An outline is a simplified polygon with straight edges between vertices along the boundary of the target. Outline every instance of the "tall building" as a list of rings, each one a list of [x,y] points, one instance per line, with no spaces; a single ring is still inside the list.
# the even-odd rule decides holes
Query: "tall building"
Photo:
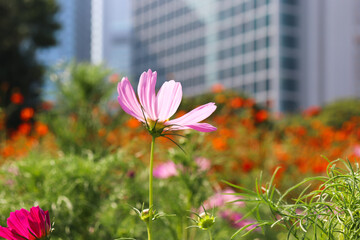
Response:
[[[113,70],[127,75],[130,73],[131,35],[131,11],[130,0],[92,0],[92,19],[91,30],[92,34],[91,45],[91,61],[94,63],[102,63],[109,67]]]
[[[306,80],[302,86],[302,90],[301,106],[320,105],[341,98],[360,96],[360,1],[354,0],[344,0],[340,1],[334,0],[308,0],[303,2],[303,24],[306,26],[303,31],[305,48],[303,65],[304,73],[303,79]]]
[[[220,83],[229,88],[243,90],[252,95],[258,102],[271,107],[275,111],[292,111],[327,102],[337,98],[351,95],[359,96],[359,72],[355,66],[359,61],[359,38],[354,37],[359,35],[359,3],[355,0],[265,0],[200,0],[196,1],[186,0],[134,0],[133,5],[133,20],[134,32],[132,68],[133,75],[137,76],[148,67],[157,70],[160,82],[165,80],[174,78],[181,82],[186,95],[195,95],[207,92],[214,83]]]
[[[60,9],[56,17],[58,22],[61,24],[61,29],[56,34],[57,46],[46,49],[41,49],[37,54],[39,60],[47,66],[51,66],[62,60],[65,61],[69,61],[74,59],[80,61],[90,61],[90,27],[91,11],[90,13],[91,6],[89,0],[79,0],[75,1],[71,0],[62,0],[58,2]]]
[[[115,71],[128,73],[130,68],[131,15],[130,0],[58,0],[60,10],[56,17],[62,27],[56,34],[57,42],[57,46],[46,49],[43,49],[38,52],[38,59],[49,67],[60,61],[69,61],[71,60],[91,62],[95,64],[103,63],[108,67]]]

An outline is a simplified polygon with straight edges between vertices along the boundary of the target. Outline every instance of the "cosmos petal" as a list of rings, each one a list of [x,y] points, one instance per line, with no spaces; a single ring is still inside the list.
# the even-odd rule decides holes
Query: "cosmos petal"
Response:
[[[141,107],[137,99],[134,91],[128,79],[125,76],[118,85],[118,88],[117,88],[119,96],[118,97],[118,101],[123,110],[130,115],[143,122],[145,122]]]
[[[149,68],[148,72],[143,72],[140,78],[138,86],[138,92],[139,100],[141,104],[149,118],[155,121],[158,119],[157,115],[157,111],[156,96],[155,89],[157,77],[157,72],[152,72]]]
[[[187,127],[193,129],[197,131],[204,132],[211,132],[216,130],[218,129],[210,124],[206,123],[194,123],[196,124],[186,125],[183,127]]]
[[[15,230],[17,234],[27,238],[29,235],[28,229],[29,229],[28,217],[29,213],[27,210],[23,209],[19,210],[14,211],[16,212],[12,212],[11,211],[10,216],[7,220],[7,224],[9,228]]]
[[[39,238],[44,235],[45,235],[45,215],[43,211],[37,206],[38,207],[33,207],[30,209],[29,224],[30,228],[35,236]]]
[[[163,122],[171,117],[177,110],[181,102],[182,98],[182,88],[180,83],[173,80],[164,83],[160,89],[157,96],[158,114],[158,121]]]
[[[216,105],[213,102],[206,104],[198,107],[189,112],[182,116],[176,119],[168,121],[166,125],[177,125],[179,126],[192,125],[201,121],[205,119],[211,115],[216,109]]]
[[[10,240],[15,240],[15,237],[14,239],[13,235],[9,229],[4,227],[0,226],[0,237],[3,238]]]

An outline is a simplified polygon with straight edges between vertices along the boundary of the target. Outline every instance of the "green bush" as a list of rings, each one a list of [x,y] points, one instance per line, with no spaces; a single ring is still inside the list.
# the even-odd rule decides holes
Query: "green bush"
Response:
[[[91,150],[101,156],[108,152],[104,145],[104,138],[99,137],[99,131],[111,128],[114,124],[115,120],[119,123],[120,118],[110,118],[113,114],[109,109],[108,104],[110,99],[115,98],[116,86],[116,81],[110,80],[110,71],[99,65],[92,65],[88,63],[72,63],[65,65],[57,66],[50,75],[50,79],[55,82],[55,91],[56,103],[54,108],[42,115],[42,119],[49,125],[51,130],[56,136],[57,142],[60,148],[66,152],[71,152],[80,153],[85,149]]]
[[[9,215],[10,211],[24,207],[28,209],[34,205],[39,205],[44,209],[50,210],[51,218],[55,223],[54,239],[99,239],[97,229],[102,227],[103,224],[99,215],[103,206],[105,199],[108,199],[113,192],[116,185],[121,183],[125,177],[126,171],[119,160],[120,155],[113,155],[95,163],[90,156],[87,158],[83,158],[73,155],[69,155],[58,158],[39,157],[34,155],[26,159],[4,167],[2,171],[1,187],[0,194],[2,201],[0,208],[1,213],[0,222],[2,226],[6,225],[6,219]],[[110,239],[110,232],[103,232],[107,239]]]
[[[142,206],[148,206],[148,186],[147,182],[148,176],[146,165],[134,157],[120,152],[96,160],[89,151],[87,156],[82,157],[70,154],[55,158],[37,154],[31,155],[25,159],[5,165],[0,170],[1,174],[0,183],[0,226],[6,226],[6,220],[10,212],[23,208],[29,209],[33,206],[39,205],[43,210],[49,210],[51,219],[55,224],[52,239],[56,240],[65,239],[107,239],[126,238],[145,239],[146,233],[146,226],[139,218],[133,208],[134,207],[141,210]],[[192,215],[191,211],[198,211],[204,201],[213,194],[212,187],[207,179],[206,172],[198,172],[193,160],[193,149],[184,145],[187,155],[177,150],[171,150],[170,158],[175,162],[184,166],[181,173],[177,176],[167,179],[155,179],[154,192],[156,209],[165,216],[154,222],[155,239],[207,239],[207,232],[194,228],[186,228],[194,223],[188,217]],[[224,220],[217,216],[213,232],[215,239],[227,239],[235,230]]]
[[[360,99],[343,99],[329,104],[325,106],[321,112],[318,117],[324,124],[337,128],[341,128],[343,124],[347,121],[349,121],[352,117],[359,116],[360,116]]]

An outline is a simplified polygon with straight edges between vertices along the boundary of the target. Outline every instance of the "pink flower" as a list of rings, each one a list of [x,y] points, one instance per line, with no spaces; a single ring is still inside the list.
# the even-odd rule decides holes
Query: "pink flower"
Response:
[[[160,136],[163,130],[177,130],[192,129],[203,132],[207,132],[216,131],[215,127],[207,123],[199,123],[203,120],[210,116],[215,111],[216,107],[214,103],[209,103],[198,107],[186,114],[176,119],[169,120],[176,112],[182,100],[182,88],[180,83],[173,80],[167,81],[163,84],[157,94],[155,92],[157,73],[153,72],[149,69],[148,72],[143,72],[140,78],[138,86],[138,100],[132,87],[127,77],[123,78],[117,87],[118,93],[118,101],[123,110],[140,121],[146,124],[149,131],[157,136]]]
[[[235,201],[233,204],[235,204],[241,207],[245,206],[244,205],[244,202],[241,201],[236,201],[242,199],[241,198],[240,196],[233,195],[236,193],[231,189],[224,189],[226,190],[222,191],[216,193],[207,200],[205,201],[203,205],[205,209],[210,209],[216,207],[220,207],[225,206],[225,204]]]
[[[10,240],[22,240],[26,239],[29,240],[44,239],[48,239],[49,234],[51,230],[50,219],[48,211],[44,212],[39,206],[30,208],[30,212],[25,209],[18,210],[10,213],[10,217],[7,219],[7,223],[8,227],[0,227],[0,237]]]
[[[199,168],[199,170],[205,172],[203,171],[208,171],[210,169],[211,165],[210,161],[207,159],[203,157],[199,157],[195,159],[195,161]]]
[[[222,211],[220,214],[221,217],[226,220],[230,223],[232,227],[237,228],[241,228],[249,224],[254,224],[247,227],[246,230],[251,230],[258,227],[257,226],[257,225],[253,223],[257,222],[254,220],[246,219],[242,219],[243,217],[243,215],[239,213],[226,210],[228,211]],[[256,230],[258,230],[257,228]]]
[[[174,162],[170,161],[167,162],[162,164],[161,164],[156,167],[153,172],[153,176],[157,178],[164,179],[174,176],[177,176],[178,174],[177,167]]]
[[[353,153],[356,157],[360,157],[360,145],[355,145],[353,148]]]

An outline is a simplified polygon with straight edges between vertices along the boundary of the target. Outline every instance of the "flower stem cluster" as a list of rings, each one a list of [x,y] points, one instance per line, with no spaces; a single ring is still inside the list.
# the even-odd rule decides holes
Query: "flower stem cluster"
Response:
[[[287,240],[293,237],[297,239],[360,239],[360,216],[359,212],[360,206],[360,170],[357,163],[354,168],[349,161],[339,159],[329,163],[327,170],[327,176],[312,177],[306,178],[301,182],[282,193],[272,184],[275,177],[276,171],[269,183],[262,187],[261,180],[256,182],[256,192],[228,183],[228,184],[241,190],[244,194],[241,194],[246,202],[254,202],[256,205],[251,212],[258,212],[260,206],[264,206],[268,208],[273,216],[272,221],[263,216],[258,215],[258,222],[253,224],[260,226],[272,226],[279,225],[288,229]],[[314,183],[320,184],[317,189],[309,191],[309,186]],[[232,240],[237,234],[245,232],[247,225],[234,234]],[[294,192],[302,188],[300,195],[295,198],[293,196]],[[247,235],[251,230],[242,235]],[[292,195],[291,199],[288,197]]]

